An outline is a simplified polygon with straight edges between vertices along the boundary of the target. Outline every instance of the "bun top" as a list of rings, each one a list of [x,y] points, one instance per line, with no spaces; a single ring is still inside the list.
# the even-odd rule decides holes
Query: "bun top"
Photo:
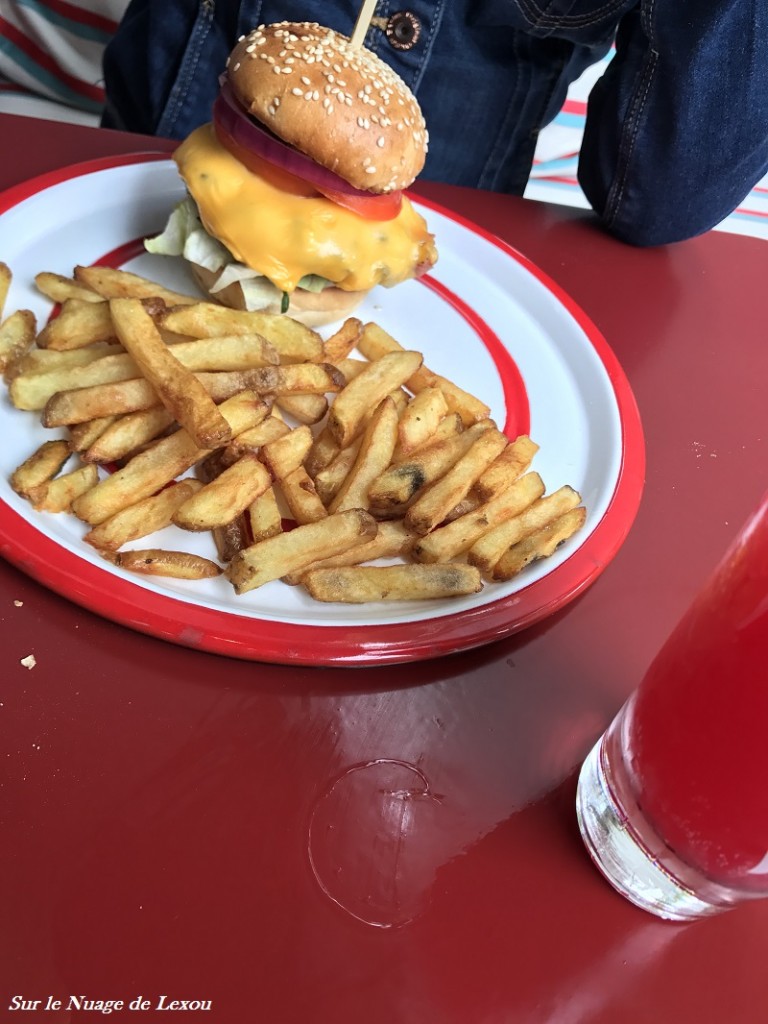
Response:
[[[386,63],[364,47],[352,47],[348,38],[318,24],[285,22],[260,26],[239,40],[228,60],[228,77],[233,92],[245,109],[278,137],[358,188],[378,194],[405,188],[413,182],[424,165],[428,139],[425,123],[418,102],[406,85]]]

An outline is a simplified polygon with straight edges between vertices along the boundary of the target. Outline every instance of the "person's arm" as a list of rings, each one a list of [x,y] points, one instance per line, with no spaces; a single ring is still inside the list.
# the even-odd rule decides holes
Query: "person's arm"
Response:
[[[210,118],[211,107],[218,91],[218,75],[224,70],[226,59],[237,36],[237,3],[207,3],[194,0],[132,0],[114,38],[106,48],[104,59],[104,73],[107,104],[102,120],[103,127],[181,139],[193,129]]]
[[[768,36],[768,8],[762,0],[643,0],[619,25],[616,55],[591,93],[579,165],[579,181],[589,201],[611,233],[632,244],[651,246],[678,241],[705,232],[730,214],[768,169],[768,64],[765,47]]]

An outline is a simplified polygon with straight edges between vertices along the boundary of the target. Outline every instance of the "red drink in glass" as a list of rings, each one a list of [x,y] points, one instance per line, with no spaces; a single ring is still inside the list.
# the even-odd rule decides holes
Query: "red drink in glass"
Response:
[[[768,493],[654,661],[642,683],[583,766],[577,805],[582,832],[591,855],[608,879],[633,902],[666,918],[687,919],[718,911],[749,897],[768,896]]]

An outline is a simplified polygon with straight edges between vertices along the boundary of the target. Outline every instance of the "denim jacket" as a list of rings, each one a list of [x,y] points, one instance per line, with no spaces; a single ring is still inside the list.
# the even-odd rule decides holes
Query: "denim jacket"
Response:
[[[365,44],[393,67],[419,98],[430,133],[430,147],[423,178],[521,195],[529,175],[538,133],[559,112],[569,84],[588,66],[601,58],[615,41],[616,54],[591,93],[579,167],[580,185],[605,226],[615,235],[637,245],[657,245],[690,237],[709,229],[730,213],[768,169],[768,0],[406,0],[379,0]],[[218,0],[132,0],[117,34],[107,49],[104,64],[107,103],[104,126],[180,139],[209,117],[220,73],[237,38],[257,24],[283,20],[317,21],[350,35],[361,0],[246,0],[242,3]],[[406,17],[405,34],[392,31]]]

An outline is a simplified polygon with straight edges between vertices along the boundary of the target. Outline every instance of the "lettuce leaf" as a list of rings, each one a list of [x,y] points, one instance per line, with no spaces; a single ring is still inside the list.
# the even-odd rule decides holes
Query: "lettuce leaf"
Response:
[[[256,310],[264,308],[276,300],[276,287],[264,276],[236,260],[224,245],[207,233],[202,224],[197,207],[191,197],[187,196],[174,208],[164,229],[159,235],[145,240],[144,245],[148,252],[161,255],[182,256],[188,261],[220,275],[210,290],[213,295],[234,282],[240,283],[248,310]],[[319,292],[333,284],[319,275],[308,274],[299,281],[298,287],[314,292]]]

